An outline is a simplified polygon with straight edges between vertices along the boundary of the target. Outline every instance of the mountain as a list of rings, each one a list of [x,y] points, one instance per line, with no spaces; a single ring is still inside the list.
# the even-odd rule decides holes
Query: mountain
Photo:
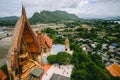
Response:
[[[42,12],[38,13],[39,12],[34,13],[34,15],[30,18],[30,22],[34,24],[41,22],[42,23],[55,22],[60,22],[68,20],[78,20],[79,19],[75,14],[71,14],[64,11],[58,11],[60,10],[52,11],[47,11],[43,10]]]
[[[34,15],[29,19],[31,24],[43,23],[47,23],[51,22],[49,23],[54,22],[61,22],[69,20],[73,20],[72,21],[80,19],[74,14],[70,14],[64,11],[58,11],[60,10],[54,11],[46,11],[44,10],[39,13],[38,12],[34,13]],[[11,16],[9,17],[4,17],[0,18],[0,26],[14,26],[19,17],[15,16]]]
[[[4,17],[0,18],[0,26],[15,26],[16,23],[19,17],[15,16],[12,16],[8,17]]]
[[[0,20],[16,20],[20,17],[15,16],[11,16],[9,17],[4,17],[0,18]]]

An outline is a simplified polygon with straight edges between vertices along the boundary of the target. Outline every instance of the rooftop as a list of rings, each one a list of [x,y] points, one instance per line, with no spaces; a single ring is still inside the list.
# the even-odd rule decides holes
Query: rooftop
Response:
[[[39,67],[35,68],[31,73],[31,75],[33,75],[37,77],[40,77],[44,71],[44,70]]]
[[[114,63],[113,64],[105,68],[110,72],[110,74],[115,77],[120,77],[120,66],[118,64]]]

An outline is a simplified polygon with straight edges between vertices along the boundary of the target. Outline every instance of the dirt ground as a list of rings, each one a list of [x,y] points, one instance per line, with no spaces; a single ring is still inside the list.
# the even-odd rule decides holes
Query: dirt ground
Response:
[[[7,54],[11,44],[12,37],[7,37],[0,40],[0,58],[3,57],[5,57],[6,53]]]

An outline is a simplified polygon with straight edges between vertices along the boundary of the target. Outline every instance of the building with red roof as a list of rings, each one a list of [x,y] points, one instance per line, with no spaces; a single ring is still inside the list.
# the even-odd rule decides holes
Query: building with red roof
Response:
[[[40,32],[38,32],[37,37],[38,40],[42,50],[41,52],[44,53],[49,53],[51,51],[52,45],[52,39],[50,39],[47,35]]]

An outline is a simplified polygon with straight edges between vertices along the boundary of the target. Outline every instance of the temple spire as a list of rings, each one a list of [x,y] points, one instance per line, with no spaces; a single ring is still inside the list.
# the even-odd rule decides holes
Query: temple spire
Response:
[[[26,16],[26,13],[24,5],[22,3],[22,15]]]
[[[66,38],[65,41],[65,51],[69,51],[70,49],[70,43],[68,38]]]

